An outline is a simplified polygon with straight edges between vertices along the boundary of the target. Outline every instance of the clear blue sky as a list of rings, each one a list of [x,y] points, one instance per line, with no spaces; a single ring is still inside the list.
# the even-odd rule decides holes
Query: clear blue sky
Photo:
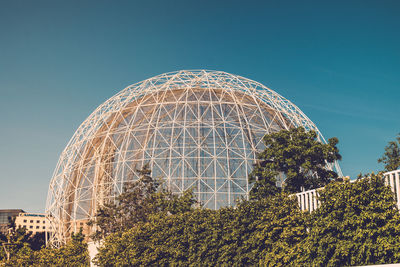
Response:
[[[20,208],[30,211],[44,211],[48,185],[59,156],[76,129],[97,106],[128,85],[165,72],[183,69],[206,69],[221,70],[259,81],[293,102],[317,125],[326,138],[337,136],[340,141],[339,147],[343,157],[341,164],[344,174],[354,178],[358,173],[382,170],[382,166],[376,163],[388,141],[393,140],[400,129],[400,1],[242,1],[110,1],[80,1],[1,0],[0,8],[0,208]]]

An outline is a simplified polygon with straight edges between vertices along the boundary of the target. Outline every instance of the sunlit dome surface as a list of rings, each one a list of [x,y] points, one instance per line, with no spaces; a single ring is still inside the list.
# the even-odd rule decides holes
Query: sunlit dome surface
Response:
[[[239,197],[247,197],[251,187],[248,177],[256,156],[256,152],[263,149],[262,137],[268,133],[300,126],[317,131],[320,141],[325,142],[315,125],[293,104],[275,92],[259,83],[242,77],[219,71],[207,71],[203,70],[183,71],[163,74],[129,86],[98,107],[80,126],[62,153],[50,184],[46,210],[51,219],[55,233],[51,238],[50,242],[64,242],[70,231],[77,231],[82,223],[93,217],[97,208],[108,200],[113,200],[122,190],[124,182],[137,179],[135,170],[141,168],[145,163],[149,163],[153,177],[163,179],[165,186],[177,194],[192,187],[196,197],[205,208],[216,209],[234,204]],[[329,167],[340,171],[339,165]]]

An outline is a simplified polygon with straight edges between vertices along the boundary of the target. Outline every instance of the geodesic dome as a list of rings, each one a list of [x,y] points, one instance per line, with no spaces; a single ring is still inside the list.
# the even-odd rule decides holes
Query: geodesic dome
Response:
[[[121,193],[125,182],[137,179],[136,170],[149,162],[153,177],[163,179],[164,186],[176,193],[180,193],[189,188],[193,188],[195,197],[207,208],[216,209],[234,204],[239,197],[247,197],[251,188],[248,177],[256,158],[256,152],[265,149],[261,138],[266,134],[284,129],[301,126],[317,132],[321,143],[325,141],[316,126],[293,104],[275,92],[259,83],[242,77],[219,71],[207,71],[203,70],[189,71],[184,70],[160,75],[129,86],[98,107],[80,126],[61,155],[50,184],[46,210],[55,231],[49,242],[64,242],[71,231],[76,231],[95,215],[97,208],[107,201],[112,200]],[[337,163],[328,167],[335,168],[341,173]]]

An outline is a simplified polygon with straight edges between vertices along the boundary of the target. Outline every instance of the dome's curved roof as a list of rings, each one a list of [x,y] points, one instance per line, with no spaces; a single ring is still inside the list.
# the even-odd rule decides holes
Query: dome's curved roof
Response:
[[[79,229],[78,223],[85,221],[93,216],[98,206],[119,194],[126,180],[136,179],[135,169],[139,168],[145,163],[150,163],[153,176],[165,179],[165,186],[177,193],[192,187],[197,198],[208,208],[217,208],[228,205],[233,205],[238,197],[247,196],[251,186],[247,180],[257,151],[263,149],[262,136],[267,133],[300,126],[316,131],[321,142],[326,142],[313,122],[296,106],[272,90],[259,83],[252,80],[220,71],[192,70],[184,70],[162,74],[127,87],[98,107],[80,126],[61,155],[50,184],[46,210],[52,220],[53,227],[58,229],[52,239],[63,242],[70,231]],[[340,174],[340,168],[337,164],[328,167],[335,168]]]

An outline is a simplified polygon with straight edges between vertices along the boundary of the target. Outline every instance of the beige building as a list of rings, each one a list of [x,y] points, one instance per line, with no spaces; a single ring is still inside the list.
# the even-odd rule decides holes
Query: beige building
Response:
[[[17,227],[25,227],[28,231],[33,233],[34,234],[47,231],[47,232],[51,232],[51,228],[49,220],[45,217],[45,214],[33,213],[19,213],[19,214],[16,218],[15,223]]]

